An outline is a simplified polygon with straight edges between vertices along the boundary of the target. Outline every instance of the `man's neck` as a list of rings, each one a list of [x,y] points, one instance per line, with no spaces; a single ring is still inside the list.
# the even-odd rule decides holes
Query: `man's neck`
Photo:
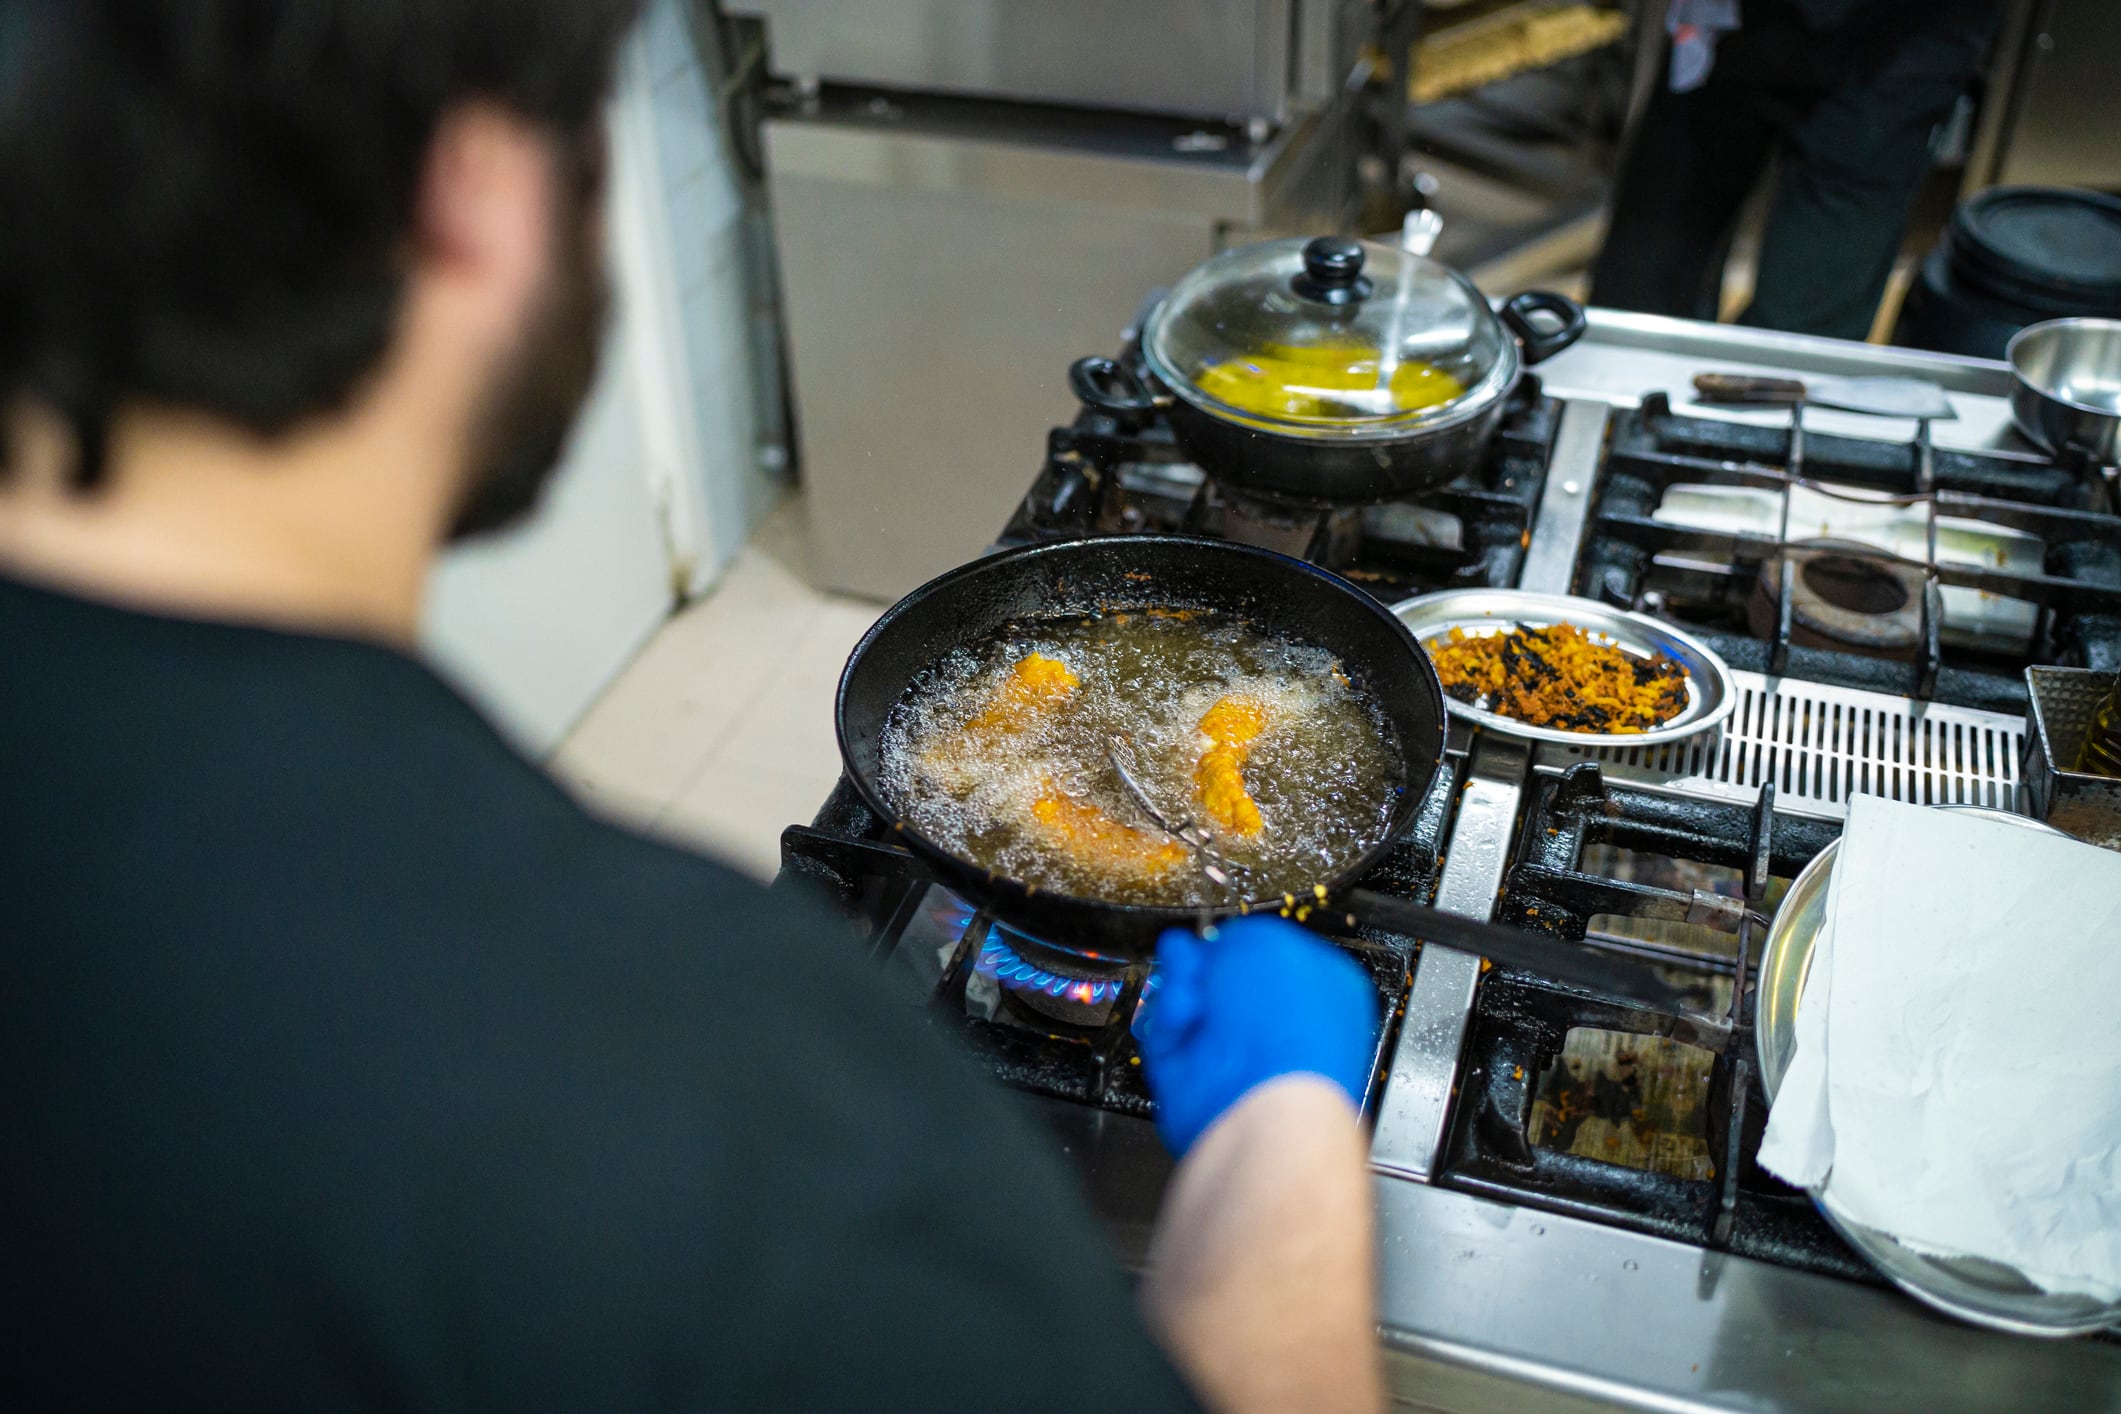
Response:
[[[435,463],[449,451],[407,429],[357,417],[267,442],[195,414],[136,411],[114,419],[108,446],[108,480],[98,491],[84,495],[64,485],[62,441],[47,423],[16,439],[14,472],[0,485],[0,570],[68,591],[148,610],[410,644],[416,634],[422,590],[449,516],[442,492],[452,481]]]

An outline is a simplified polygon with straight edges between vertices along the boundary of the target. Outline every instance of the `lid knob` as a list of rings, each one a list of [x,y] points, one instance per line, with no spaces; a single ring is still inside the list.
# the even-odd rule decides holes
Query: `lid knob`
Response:
[[[1361,241],[1344,237],[1318,237],[1308,242],[1302,250],[1303,272],[1292,279],[1292,288],[1300,297],[1336,306],[1360,301],[1370,294],[1373,284],[1361,273],[1366,259]]]

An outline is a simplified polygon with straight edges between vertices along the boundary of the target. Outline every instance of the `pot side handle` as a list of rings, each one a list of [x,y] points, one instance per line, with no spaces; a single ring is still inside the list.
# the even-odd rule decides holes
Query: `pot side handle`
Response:
[[[1581,304],[1557,292],[1535,290],[1522,292],[1506,301],[1500,309],[1500,319],[1520,340],[1526,365],[1535,365],[1561,352],[1579,339],[1587,329],[1586,317]],[[1535,323],[1532,317],[1538,314],[1552,315],[1561,321],[1558,327],[1546,329]]]
[[[1084,405],[1124,420],[1141,418],[1154,414],[1160,407],[1159,401],[1133,372],[1109,357],[1094,356],[1078,359],[1069,366],[1068,379],[1071,391]]]

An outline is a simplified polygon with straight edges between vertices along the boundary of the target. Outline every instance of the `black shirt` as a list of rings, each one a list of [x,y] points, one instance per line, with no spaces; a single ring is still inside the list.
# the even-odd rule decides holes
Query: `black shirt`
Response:
[[[0,1339],[0,1406],[596,1410],[707,1408],[1115,1410],[1189,1408],[1187,1395],[1144,1331],[1102,1239],[1022,1118],[870,977],[843,925],[702,860],[591,820],[422,665],[376,645],[134,613],[0,580],[0,1217],[9,1312]]]

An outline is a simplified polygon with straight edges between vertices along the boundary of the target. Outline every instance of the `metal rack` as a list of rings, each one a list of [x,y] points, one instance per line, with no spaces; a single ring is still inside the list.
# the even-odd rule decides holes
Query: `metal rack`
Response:
[[[1958,586],[2032,603],[2044,611],[2040,633],[2051,652],[2039,660],[2072,659],[2094,667],[2121,666],[2121,519],[2095,510],[2093,484],[2044,458],[2024,453],[1936,449],[1924,424],[1911,443],[1831,436],[1808,431],[1800,404],[1785,430],[1678,416],[1659,392],[1618,420],[1591,518],[1576,588],[1612,603],[1654,609],[1696,629],[1737,669],[2018,715],[2024,712],[2023,661],[1947,649],[1941,635],[1941,589]],[[1796,557],[1810,548],[1789,541],[1787,492],[1793,486],[1845,501],[1924,508],[1927,552],[1918,560],[1872,546],[1838,543],[1833,553],[1919,578],[1919,628],[1913,652],[1901,659],[1793,643]],[[1654,514],[1671,487],[1686,482],[1783,492],[1783,523],[1773,536],[1707,530],[1657,519]],[[2035,536],[2046,549],[2042,573],[1939,561],[1937,521],[1949,515]],[[1731,631],[1729,610],[1769,572],[1775,584],[1773,629],[1765,634]],[[1714,575],[1661,573],[1655,563],[1660,554],[1725,567]]]
[[[1755,1161],[1767,1103],[1753,1071],[1753,980],[1772,880],[1793,874],[1838,835],[1838,825],[1778,813],[1772,784],[1748,804],[1703,801],[1612,785],[1588,762],[1532,781],[1517,856],[1505,875],[1497,918],[1602,950],[1626,953],[1666,968],[1674,981],[1696,992],[1711,1023],[1589,996],[1501,966],[1485,980],[1471,1021],[1449,1139],[1435,1183],[1837,1276],[1877,1279],[1820,1220],[1803,1196],[1759,1169]],[[1710,1172],[1697,1178],[1533,1142],[1530,1123],[1536,1094],[1578,1029],[1677,1042],[1706,1060],[1706,1082],[1690,1111],[1703,1127]],[[1738,893],[1677,889],[1618,879],[1582,866],[1587,846],[1600,843],[1649,850],[1662,857],[1717,866],[1736,875]],[[1592,931],[1598,917],[1688,925],[1729,942],[1715,951]]]

